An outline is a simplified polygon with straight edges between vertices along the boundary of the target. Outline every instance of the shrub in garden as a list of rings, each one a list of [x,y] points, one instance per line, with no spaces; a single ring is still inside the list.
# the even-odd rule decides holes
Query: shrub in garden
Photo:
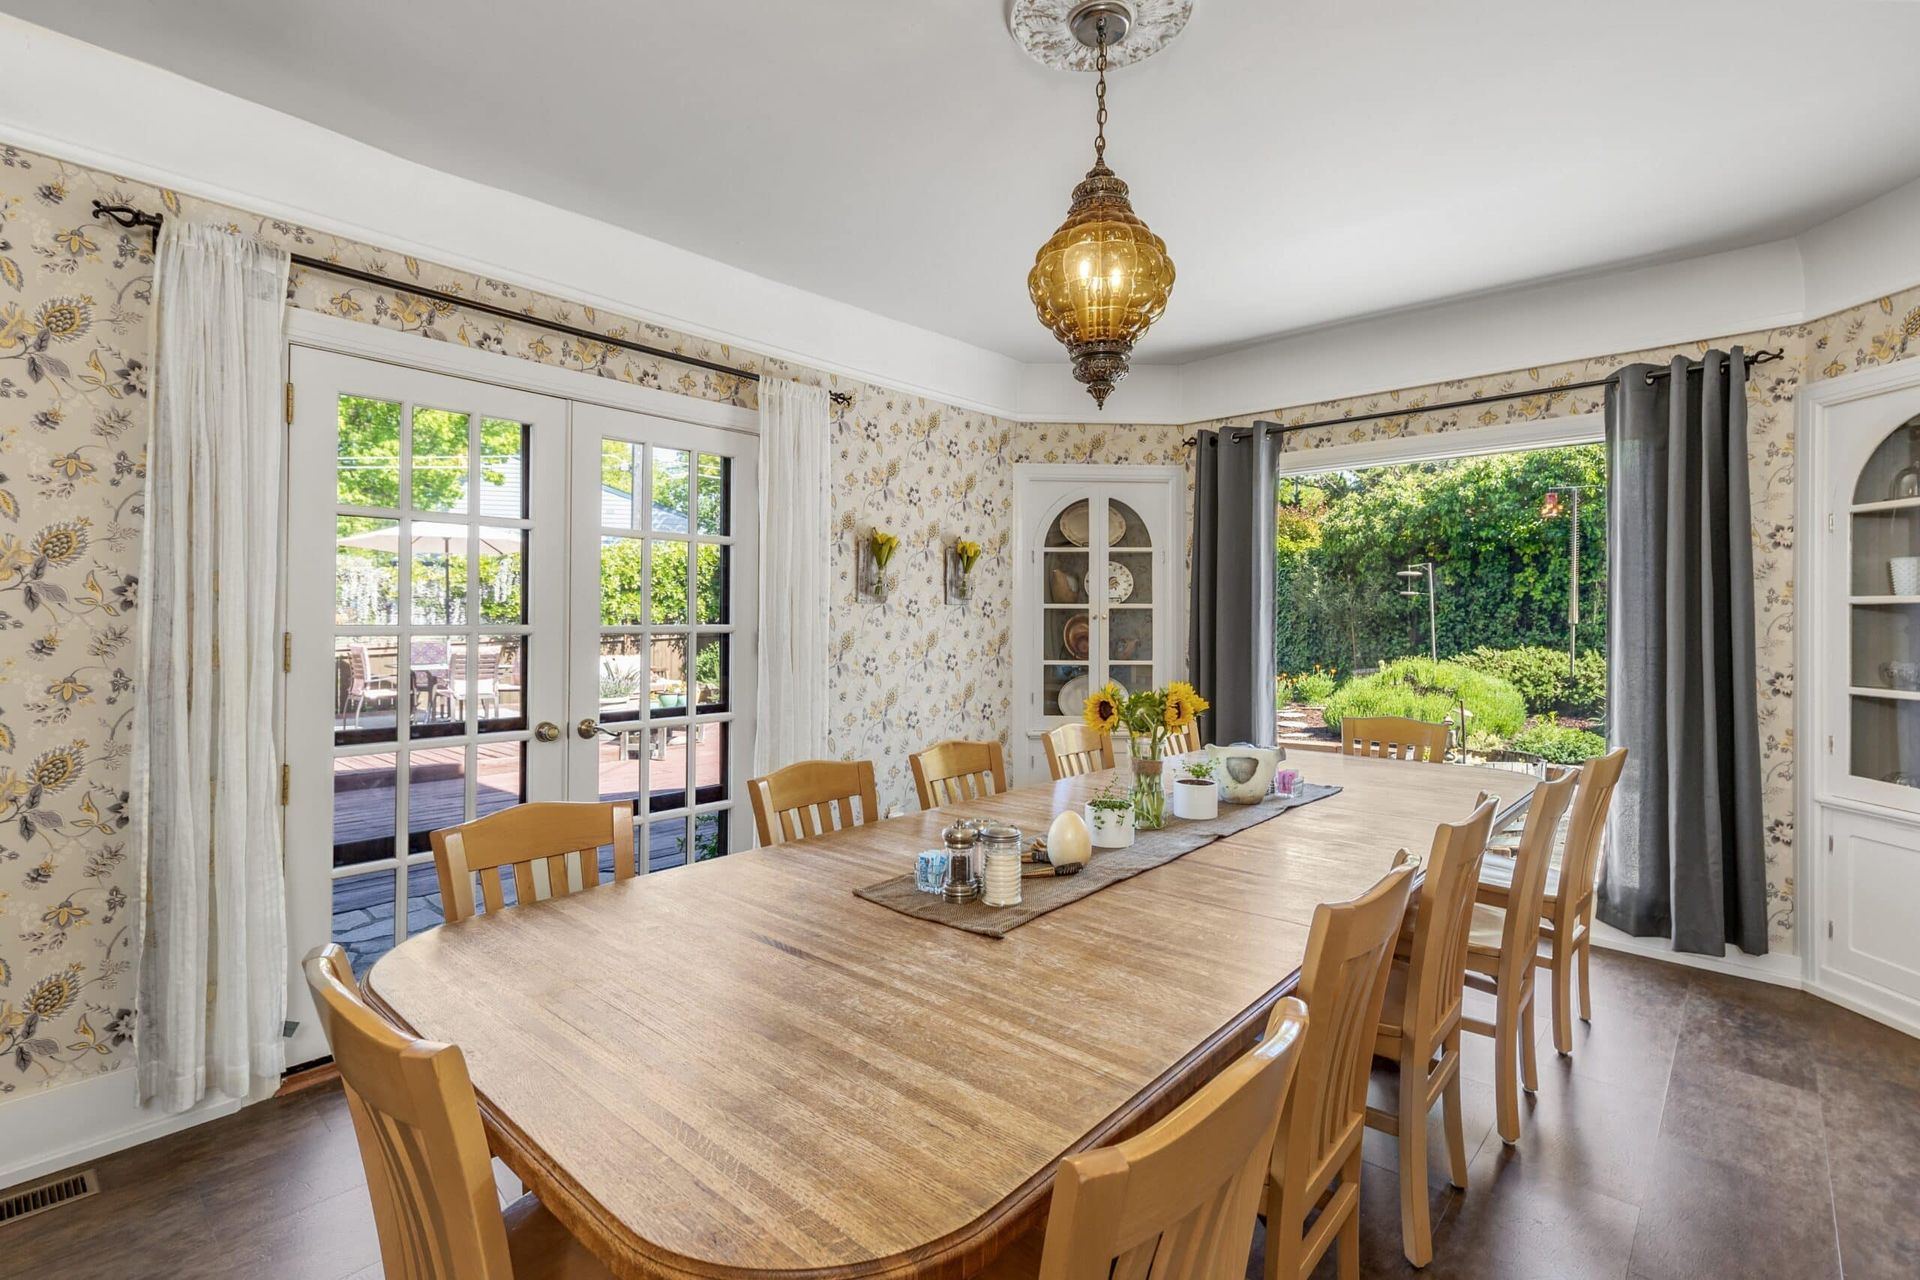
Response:
[[[1457,705],[1463,702],[1469,714],[1468,734],[1478,737],[1506,738],[1520,731],[1526,719],[1526,703],[1514,685],[1499,677],[1453,662],[1437,662],[1424,658],[1403,658],[1384,665],[1377,674],[1348,681],[1327,700],[1324,713],[1327,725],[1337,728],[1346,717],[1399,716],[1437,723],[1455,714]]]
[[[1293,677],[1294,694],[1297,701],[1314,706],[1324,706],[1338,685],[1337,676],[1332,672],[1317,669]]]
[[[1604,711],[1606,684],[1606,659],[1598,652],[1590,651],[1579,655],[1570,679],[1565,651],[1542,646],[1528,646],[1504,649],[1482,646],[1456,656],[1450,661],[1504,679],[1521,693],[1530,713],[1562,712],[1583,716],[1597,716]]]
[[[1593,757],[1605,754],[1608,748],[1605,738],[1598,734],[1570,726],[1561,726],[1551,714],[1532,724],[1513,737],[1509,745],[1512,750],[1536,756],[1550,763],[1571,765],[1581,763]]]

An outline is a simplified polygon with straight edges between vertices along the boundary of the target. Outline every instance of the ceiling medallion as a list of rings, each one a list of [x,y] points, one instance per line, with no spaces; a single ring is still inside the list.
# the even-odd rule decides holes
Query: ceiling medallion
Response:
[[[1108,64],[1111,69],[1132,65],[1160,51],[1182,31],[1191,13],[1192,0],[1135,0],[1102,6],[1086,4],[1079,0],[1013,0],[1009,20],[1010,31],[1019,45],[1038,62],[1057,69],[1092,72],[1096,71],[1097,40],[1077,38],[1070,20],[1076,12],[1101,8],[1125,11],[1125,28],[1109,27]]]
[[[1095,164],[1074,189],[1067,219],[1039,250],[1027,283],[1039,319],[1066,347],[1076,375],[1102,409],[1117,382],[1126,375],[1135,342],[1164,311],[1176,274],[1165,244],[1131,208],[1128,186],[1105,165],[1106,77],[1113,50],[1137,30],[1135,6],[1123,0],[1082,0],[1068,9],[1056,0],[1018,0],[1014,12],[1016,38],[1023,9],[1052,7],[1070,39],[1088,44],[1097,76]],[[1176,5],[1183,25],[1190,3]]]

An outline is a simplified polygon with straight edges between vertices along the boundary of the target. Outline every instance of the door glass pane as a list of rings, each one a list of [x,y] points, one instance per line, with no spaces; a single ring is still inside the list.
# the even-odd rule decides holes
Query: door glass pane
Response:
[[[399,592],[398,521],[356,517],[336,518],[336,589],[335,622],[348,625],[390,625],[399,621],[397,606]]]
[[[386,753],[336,757],[333,763],[333,864],[336,869],[394,857],[397,818],[396,754]]]
[[[704,634],[697,639],[695,669],[696,705],[700,712],[719,712],[727,710],[729,705],[729,637],[724,634]]]
[[[680,540],[655,540],[652,544],[652,573],[650,581],[651,600],[650,621],[659,624],[684,624],[688,619],[688,543]]]
[[[625,529],[642,527],[635,519],[635,477],[638,448],[629,442],[603,439],[601,446],[600,523],[605,528]]]
[[[601,735],[598,744],[598,796],[603,801],[637,800],[641,793],[641,774],[645,753],[646,731],[642,729],[621,730],[612,736]]]
[[[413,508],[423,511],[459,513],[467,511],[470,447],[468,414],[416,406],[412,416],[411,499]]]
[[[403,696],[396,638],[391,635],[362,635],[348,634],[335,636],[334,673],[335,745],[395,740],[398,712]]]
[[[428,834],[433,830],[466,822],[466,786],[468,745],[455,745],[412,750],[409,754],[408,773],[408,851],[421,852],[431,849]]]
[[[646,544],[644,539],[606,536],[601,539],[600,571],[601,593],[601,622],[607,626],[639,626],[645,623],[644,576]]]
[[[730,458],[705,453],[698,455],[697,494],[698,532],[707,535],[727,535],[730,531]]]
[[[724,721],[697,721],[692,728],[692,745],[694,800],[696,804],[710,803],[724,799],[724,781],[726,774],[729,723]]]
[[[409,543],[412,600],[411,621],[416,625],[444,627],[466,623],[467,573],[466,557],[467,525],[414,522]]]
[[[694,820],[694,860],[701,861],[724,855],[727,847],[727,826],[729,813],[725,810],[698,814]]]
[[[400,403],[347,395],[339,397],[336,466],[337,501],[342,505],[393,509],[399,505],[399,458],[401,407]]]
[[[394,904],[396,876],[392,867],[334,880],[332,890],[332,940],[346,950],[356,977],[363,978],[376,960],[393,946],[395,939]]]
[[[680,717],[687,714],[687,635],[677,634],[654,634],[649,645],[650,680],[649,685],[649,706],[653,717]]]
[[[528,428],[526,424],[511,420],[483,418],[481,428],[479,482],[479,512],[482,516],[528,518],[527,488]]]
[[[697,548],[696,609],[696,621],[703,624],[723,623],[727,622],[729,548],[720,545],[702,544]]]
[[[481,607],[481,621],[488,623],[520,623],[525,621],[524,570],[526,559],[527,530],[515,528],[483,528],[479,530],[479,554],[478,573]]]
[[[453,688],[450,655],[457,642],[450,635],[413,635],[409,641],[408,677],[404,692],[409,708],[411,735],[416,738],[457,734],[464,730],[464,721],[459,709],[467,691]]]
[[[526,727],[524,674],[527,637],[516,635],[484,635],[477,638],[471,663],[474,700],[479,730],[486,733]]]
[[[690,532],[689,511],[689,474],[690,456],[687,451],[655,447],[652,452],[651,529],[658,532],[683,533]]]
[[[638,719],[648,703],[650,676],[645,636],[630,634],[602,635],[600,646],[598,684],[598,719],[604,722]]]
[[[476,787],[474,811],[476,819],[522,803],[527,799],[525,785],[525,757],[527,742],[484,742],[477,747]]]
[[[437,871],[431,862],[419,862],[408,868],[407,881],[408,886],[406,932],[408,936],[423,932],[444,923],[444,912],[439,887]]]
[[[688,820],[684,817],[667,819],[655,819],[648,824],[647,836],[651,869],[656,871],[685,865],[688,860]]]
[[[689,724],[682,722],[656,725],[649,730],[647,775],[650,797],[650,809],[656,812],[687,808],[687,790],[690,757]]]

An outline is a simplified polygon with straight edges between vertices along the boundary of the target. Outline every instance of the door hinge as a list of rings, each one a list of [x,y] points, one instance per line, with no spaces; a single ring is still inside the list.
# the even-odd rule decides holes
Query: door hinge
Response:
[[[1826,744],[1828,754],[1833,754],[1834,748],[1834,739],[1832,735],[1828,735]]]
[[[290,791],[290,765],[282,764],[280,774],[280,791],[279,801],[282,807],[288,806]]]
[[[285,405],[284,412],[286,425],[291,426],[294,420],[295,391],[293,383],[289,380],[285,385]]]
[[[290,673],[291,669],[291,632],[283,632],[283,672]]]
[[[1832,854],[1834,850],[1834,838],[1830,835],[1827,840],[1828,853]]]
[[[1836,521],[1835,514],[1831,512],[1828,515],[1828,529],[1830,533],[1836,532]]]
[[[1829,920],[1827,923],[1827,939],[1832,940],[1834,933],[1833,921]]]

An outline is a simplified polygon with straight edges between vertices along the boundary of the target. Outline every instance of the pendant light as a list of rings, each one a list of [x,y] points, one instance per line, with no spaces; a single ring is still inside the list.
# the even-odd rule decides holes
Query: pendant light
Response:
[[[1077,378],[1101,407],[1128,369],[1132,347],[1164,310],[1176,275],[1164,242],[1132,209],[1128,187],[1105,163],[1109,50],[1127,35],[1133,20],[1132,8],[1119,0],[1088,0],[1073,9],[1066,20],[1075,38],[1094,51],[1097,74],[1095,164],[1073,191],[1067,219],[1039,250],[1028,278],[1029,292],[1040,320],[1067,349]]]

